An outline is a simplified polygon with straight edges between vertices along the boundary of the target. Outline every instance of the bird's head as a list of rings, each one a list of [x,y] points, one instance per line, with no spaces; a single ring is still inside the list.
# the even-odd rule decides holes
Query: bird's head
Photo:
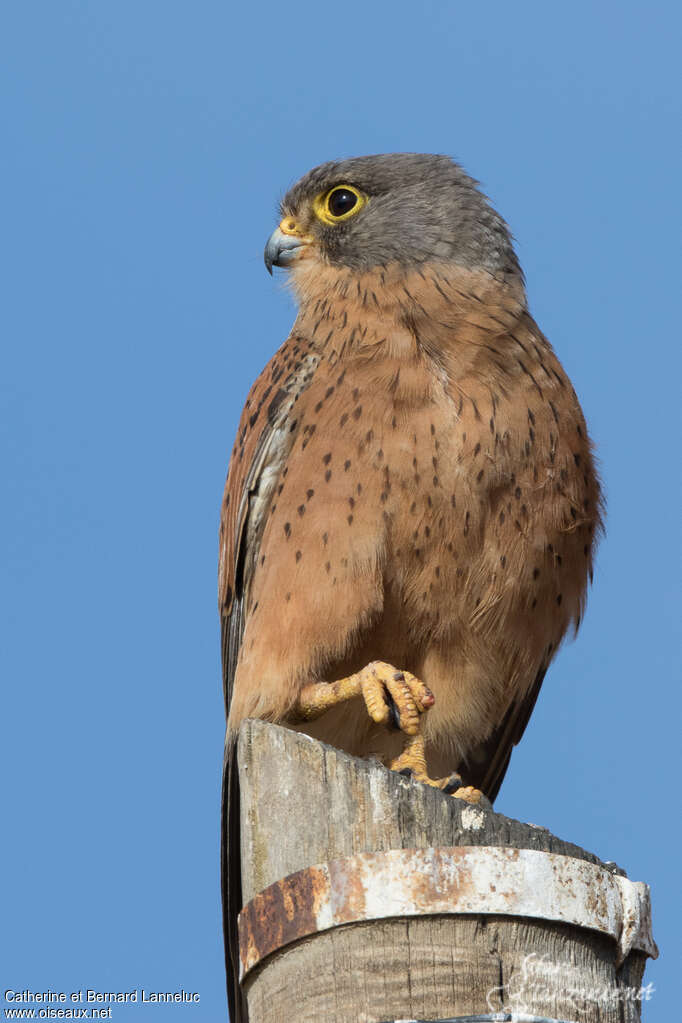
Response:
[[[265,251],[265,264],[271,273],[273,266],[292,268],[310,260],[361,273],[393,264],[412,271],[429,262],[450,263],[472,270],[485,270],[497,277],[522,277],[507,226],[477,187],[477,183],[447,156],[405,153],[367,156],[325,163],[310,171],[288,191],[280,205],[281,221],[269,239]]]

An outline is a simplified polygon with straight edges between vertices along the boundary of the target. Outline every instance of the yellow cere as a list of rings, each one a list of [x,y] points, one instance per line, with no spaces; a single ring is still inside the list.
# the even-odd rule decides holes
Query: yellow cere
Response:
[[[298,237],[303,237],[305,233],[293,216],[287,216],[279,223],[279,228],[282,233],[286,235]]]
[[[335,186],[327,191],[316,196],[313,201],[313,211],[319,220],[328,225],[335,225],[357,214],[368,203],[368,197],[353,186],[348,184],[335,185]]]

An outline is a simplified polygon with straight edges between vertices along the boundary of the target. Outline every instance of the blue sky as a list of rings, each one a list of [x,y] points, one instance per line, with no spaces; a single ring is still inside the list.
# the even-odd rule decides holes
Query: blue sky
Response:
[[[225,2],[160,0],[4,3],[0,19],[0,178],[2,182],[0,435],[3,493],[0,509],[2,647],[3,877],[0,985],[4,988],[199,991],[199,1006],[155,1010],[154,1018],[214,1022],[225,1016],[218,892],[218,811],[223,729],[215,587],[218,507],[236,423],[250,383],[286,335],[294,314],[289,295],[263,270],[262,253],[279,197],[300,174],[327,158],[396,150],[448,152],[479,179],[516,234],[533,313],[554,344],[579,393],[597,447],[608,499],[608,519],[587,616],[578,640],[560,653],[498,800],[499,811],[542,825],[621,865],[653,887],[654,931],[664,955],[646,971],[657,992],[644,1008],[647,1023],[676,1019],[678,995],[680,698],[679,613],[679,315],[680,179],[679,7],[673,3],[467,4],[459,2],[229,5]],[[118,1022],[144,1019],[152,1008],[117,1008]]]

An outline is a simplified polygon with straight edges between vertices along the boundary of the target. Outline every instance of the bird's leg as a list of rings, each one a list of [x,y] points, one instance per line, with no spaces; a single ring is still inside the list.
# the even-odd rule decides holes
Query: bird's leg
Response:
[[[391,770],[411,776],[416,780],[439,789],[446,794],[451,795],[468,803],[477,804],[481,802],[487,803],[486,798],[481,791],[471,786],[463,786],[461,777],[456,771],[443,779],[432,779],[427,773],[423,735],[421,731],[407,737],[402,753],[387,764]]]
[[[421,715],[435,703],[434,695],[426,685],[409,672],[399,670],[385,662],[375,661],[352,675],[333,682],[308,683],[302,688],[293,716],[300,721],[314,720],[333,707],[360,695],[364,700],[369,715],[375,723],[387,725],[392,723],[406,734],[406,741],[401,754],[387,765],[392,770],[412,776],[417,780],[472,804],[486,799],[480,791],[470,786],[463,786],[461,777],[456,772],[443,779],[431,779],[427,772],[424,747],[424,739],[421,729]]]
[[[358,695],[363,697],[369,715],[376,724],[388,724],[391,720],[409,736],[418,735],[420,727],[420,715],[434,704],[434,696],[425,684],[408,672],[400,671],[385,662],[375,661],[350,676],[331,683],[309,683],[302,688],[294,714],[298,720],[306,721],[315,719],[331,708]]]

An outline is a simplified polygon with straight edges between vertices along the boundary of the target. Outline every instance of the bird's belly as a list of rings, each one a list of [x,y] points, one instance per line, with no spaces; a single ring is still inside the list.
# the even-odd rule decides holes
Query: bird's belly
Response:
[[[587,575],[582,533],[561,528],[552,487],[542,484],[546,469],[532,460],[497,463],[476,438],[452,422],[441,432],[424,416],[412,423],[413,451],[405,450],[385,470],[384,500],[380,504],[386,525],[387,547],[384,565],[385,617],[361,652],[361,657],[380,657],[412,671],[433,689],[437,703],[427,716],[426,733],[433,757],[443,769],[457,763],[498,726],[512,701],[524,698],[541,669],[549,663],[572,619],[578,618]]]
[[[298,405],[297,437],[279,481],[265,526],[252,586],[250,611],[237,670],[233,711],[235,721],[247,713],[280,718],[293,703],[297,690],[306,680],[342,678],[377,658],[413,672],[433,690],[437,701],[425,717],[429,749],[453,767],[498,726],[513,699],[522,698],[553,654],[572,618],[577,618],[586,582],[585,536],[558,501],[553,476],[560,470],[555,440],[548,447],[555,464],[524,450],[527,441],[508,442],[514,427],[481,396],[462,407],[442,395],[438,402],[425,392],[405,406],[349,368],[334,378],[333,386],[323,377],[310,389],[305,406]],[[352,730],[342,710],[315,724],[315,734],[350,752],[375,753],[376,736],[361,726],[362,706],[357,707]],[[322,409],[336,430],[333,436],[316,427]],[[574,455],[567,449],[562,465],[575,467]],[[239,703],[243,692],[258,694]],[[535,431],[540,438],[540,412]]]

